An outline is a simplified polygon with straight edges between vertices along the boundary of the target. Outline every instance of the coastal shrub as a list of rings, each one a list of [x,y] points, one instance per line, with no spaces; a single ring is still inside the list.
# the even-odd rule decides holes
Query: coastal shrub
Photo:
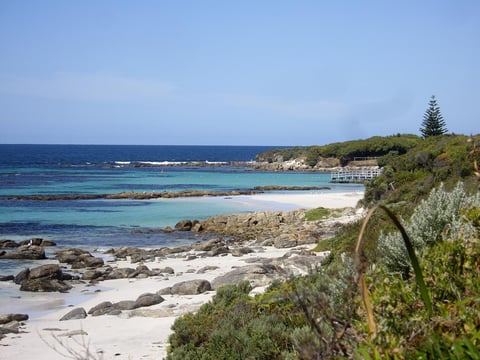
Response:
[[[450,192],[445,191],[443,184],[437,189],[433,189],[427,199],[423,200],[415,209],[409,221],[404,222],[404,226],[412,241],[414,248],[419,250],[425,246],[434,244],[447,238],[458,238],[464,236],[471,236],[476,233],[475,228],[462,220],[461,211],[476,206],[480,206],[480,199],[478,195],[472,196],[467,195],[465,191],[462,183],[458,183],[456,187]],[[399,232],[394,232],[380,235],[378,244],[383,263],[391,272],[400,272],[406,277],[410,270],[410,265],[403,241]]]
[[[339,159],[343,165],[357,157],[380,157],[390,153],[395,154],[403,154],[418,144],[421,140],[419,136],[408,134],[396,135],[383,137],[377,136],[365,139],[334,143],[321,146],[317,145],[305,147],[300,147],[277,149],[273,149],[257,155],[256,160],[270,162],[281,160],[285,161],[297,158],[304,158],[306,163],[310,166],[315,166],[320,158],[326,158],[331,157]]]
[[[372,304],[378,326],[378,330],[374,337],[365,337],[355,351],[359,358],[375,358],[375,351],[380,358],[401,359],[478,359],[480,354],[480,312],[480,280],[477,275],[480,269],[480,243],[478,237],[464,235],[460,238],[451,237],[423,249],[420,260],[432,300],[434,316],[429,317],[422,302],[418,298],[414,279],[404,279],[398,274],[385,272],[382,267],[372,267],[367,274]],[[355,325],[359,330],[367,325],[363,319]],[[472,219],[464,217],[463,221],[469,223]]]
[[[167,359],[259,359],[281,359],[284,354],[288,354],[292,348],[290,338],[290,334],[293,329],[286,325],[292,325],[287,316],[287,310],[293,307],[285,302],[280,311],[280,306],[270,307],[265,304],[265,296],[254,298],[248,296],[252,286],[247,282],[241,282],[240,284],[221,287],[217,292],[212,301],[202,306],[196,314],[188,314],[177,319],[172,327],[174,333],[169,337],[170,345]]]
[[[337,209],[329,209],[321,207],[317,208],[306,211],[305,215],[305,219],[308,221],[312,221],[323,220],[329,218],[336,217],[340,217],[341,215],[341,210]]]
[[[333,358],[347,353],[345,349],[351,349],[354,342],[353,333],[341,330],[348,328],[355,317],[355,307],[351,305],[355,290],[352,261],[346,256],[341,266],[332,265],[326,270],[320,270],[307,276],[293,278],[288,281],[274,283],[262,294],[253,297],[247,296],[250,288],[248,282],[220,288],[210,303],[202,306],[196,314],[188,314],[176,320],[172,328],[174,332],[170,337],[170,346],[167,359],[293,359]],[[339,330],[344,334],[339,336]]]
[[[480,160],[480,152],[474,151],[476,143],[480,142],[480,135],[469,137],[461,135],[445,135],[438,137],[430,137],[419,142],[405,153],[398,156],[386,156],[379,159],[379,164],[390,167],[394,172],[385,172],[374,180],[367,183],[365,194],[365,205],[372,206],[381,200],[387,203],[394,203],[400,201],[407,201],[416,205],[430,190],[443,182],[448,190],[453,188],[458,181],[464,182],[467,190],[475,190],[477,181],[471,181],[475,176],[473,163]]]
[[[176,320],[167,359],[330,359],[346,358],[367,359],[431,359],[435,358],[456,359],[477,359],[480,346],[480,283],[480,240],[474,232],[462,231],[448,231],[437,241],[419,251],[419,260],[433,305],[433,316],[429,315],[419,295],[417,283],[411,278],[404,278],[401,274],[388,271],[381,264],[374,264],[367,269],[366,278],[378,331],[373,335],[369,334],[356,284],[353,262],[345,253],[336,261],[305,276],[292,278],[285,282],[276,281],[263,294],[252,297],[248,295],[251,288],[248,282],[220,288],[216,296],[195,314],[188,314]],[[446,208],[468,206],[459,215],[458,222],[464,222],[462,229],[477,228],[480,224],[480,211],[472,197],[463,194],[460,184],[452,194],[436,194],[444,189],[438,189],[424,204],[442,204]]]

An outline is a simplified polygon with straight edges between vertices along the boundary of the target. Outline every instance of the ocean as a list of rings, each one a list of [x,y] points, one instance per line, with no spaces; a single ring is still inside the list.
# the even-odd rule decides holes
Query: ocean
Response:
[[[222,163],[253,161],[257,154],[272,148],[265,146],[132,146],[110,145],[0,145],[0,239],[22,240],[37,237],[56,241],[57,247],[78,247],[99,251],[122,246],[156,247],[186,245],[199,239],[192,234],[179,232],[168,234],[156,230],[169,226],[173,227],[179,221],[185,219],[204,219],[214,215],[262,210],[279,210],[275,204],[246,202],[236,197],[221,198],[213,197],[143,200],[108,200],[104,199],[39,201],[31,200],[9,200],[7,196],[22,195],[96,194],[118,193],[126,191],[149,192],[192,190],[230,191],[251,189],[255,186],[277,185],[288,186],[328,186],[332,189],[323,191],[356,191],[364,189],[361,185],[329,184],[329,174],[306,172],[275,172],[253,171],[251,167],[227,165]],[[6,274],[17,262],[0,260],[0,275]],[[190,162],[202,162],[203,166],[192,166]]]
[[[362,185],[329,184],[330,174],[306,172],[275,172],[255,171],[249,166],[228,165],[223,163],[253,161],[257,154],[272,148],[264,146],[136,146],[52,145],[0,145],[0,239],[22,240],[38,237],[55,241],[58,246],[46,248],[47,257],[51,258],[56,249],[64,247],[76,247],[86,249],[96,256],[102,256],[107,260],[104,251],[112,247],[132,246],[149,248],[186,245],[202,239],[189,232],[165,233],[157,230],[169,226],[174,227],[177,222],[184,219],[202,219],[219,214],[248,212],[260,210],[291,210],[286,204],[247,201],[241,196],[184,198],[145,200],[108,200],[104,199],[39,201],[29,200],[8,200],[10,196],[30,195],[112,194],[126,191],[147,192],[194,190],[226,191],[251,189],[255,186],[279,185],[286,186],[330,186],[331,190],[314,190],[319,191],[339,192],[364,190]],[[86,297],[84,290],[75,288],[67,294],[33,293],[20,292],[17,285],[10,281],[0,283],[0,313],[28,313],[31,318],[37,318],[53,310],[77,303]],[[24,268],[44,264],[46,260],[36,261],[0,259],[0,275],[15,275]],[[192,166],[191,162],[202,162],[202,166]]]

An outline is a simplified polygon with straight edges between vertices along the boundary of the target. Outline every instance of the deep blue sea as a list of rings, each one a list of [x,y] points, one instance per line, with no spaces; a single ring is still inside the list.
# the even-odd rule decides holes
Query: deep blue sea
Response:
[[[81,145],[0,145],[0,239],[24,240],[33,237],[40,237],[56,241],[59,247],[69,246],[104,249],[121,246],[134,246],[153,247],[182,245],[199,239],[188,233],[165,234],[154,230],[174,225],[181,219],[204,219],[212,215],[275,209],[275,204],[248,203],[235,197],[228,199],[213,197],[143,200],[61,200],[55,201],[5,200],[8,195],[117,193],[125,191],[147,192],[191,190],[243,190],[266,185],[331,186],[331,191],[356,191],[363,188],[358,185],[339,185],[329,184],[329,174],[292,172],[273,172],[253,171],[251,167],[233,166],[213,166],[217,163],[236,161],[244,162],[254,160],[256,155],[271,148],[263,146],[143,146]],[[183,162],[204,161],[205,166],[192,166]],[[0,259],[0,275],[3,267],[10,267]]]

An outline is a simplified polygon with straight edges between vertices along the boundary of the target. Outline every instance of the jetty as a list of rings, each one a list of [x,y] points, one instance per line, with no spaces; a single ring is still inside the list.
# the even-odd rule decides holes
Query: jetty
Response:
[[[337,171],[331,173],[331,183],[359,183],[371,180],[381,174],[383,170],[382,168],[376,168],[378,167],[374,168],[345,169]]]

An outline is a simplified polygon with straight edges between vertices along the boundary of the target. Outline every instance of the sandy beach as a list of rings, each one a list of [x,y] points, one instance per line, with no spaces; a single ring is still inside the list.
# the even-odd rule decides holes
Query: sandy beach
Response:
[[[84,319],[61,321],[59,319],[74,308],[82,307],[88,312],[91,308],[105,301],[116,302],[126,300],[134,300],[144,293],[153,293],[181,282],[198,279],[210,281],[234,269],[265,258],[277,258],[295,249],[279,249],[268,246],[257,246],[252,253],[237,257],[231,255],[211,257],[195,257],[195,251],[142,263],[150,269],[170,267],[174,270],[174,274],[132,279],[107,280],[92,286],[86,283],[78,285],[68,294],[52,294],[52,302],[44,302],[45,312],[26,321],[19,334],[10,334],[0,342],[0,359],[50,359],[81,358],[104,359],[163,359],[166,354],[171,326],[177,317],[188,312],[194,311],[211,299],[215,292],[209,291],[196,295],[162,295],[164,301],[156,305],[125,311],[118,315],[88,316]],[[233,198],[227,201],[245,201],[269,203],[273,210],[282,210],[286,208],[311,208],[320,207],[333,208],[354,207],[363,196],[362,192],[351,193],[263,194]],[[135,267],[140,264],[132,264],[128,261],[117,261],[108,263],[114,268]],[[9,308],[3,308],[0,314],[10,313]],[[207,266],[211,267],[207,272],[198,272]],[[315,243],[301,248],[315,247]],[[263,288],[256,288],[252,291],[261,291]]]

